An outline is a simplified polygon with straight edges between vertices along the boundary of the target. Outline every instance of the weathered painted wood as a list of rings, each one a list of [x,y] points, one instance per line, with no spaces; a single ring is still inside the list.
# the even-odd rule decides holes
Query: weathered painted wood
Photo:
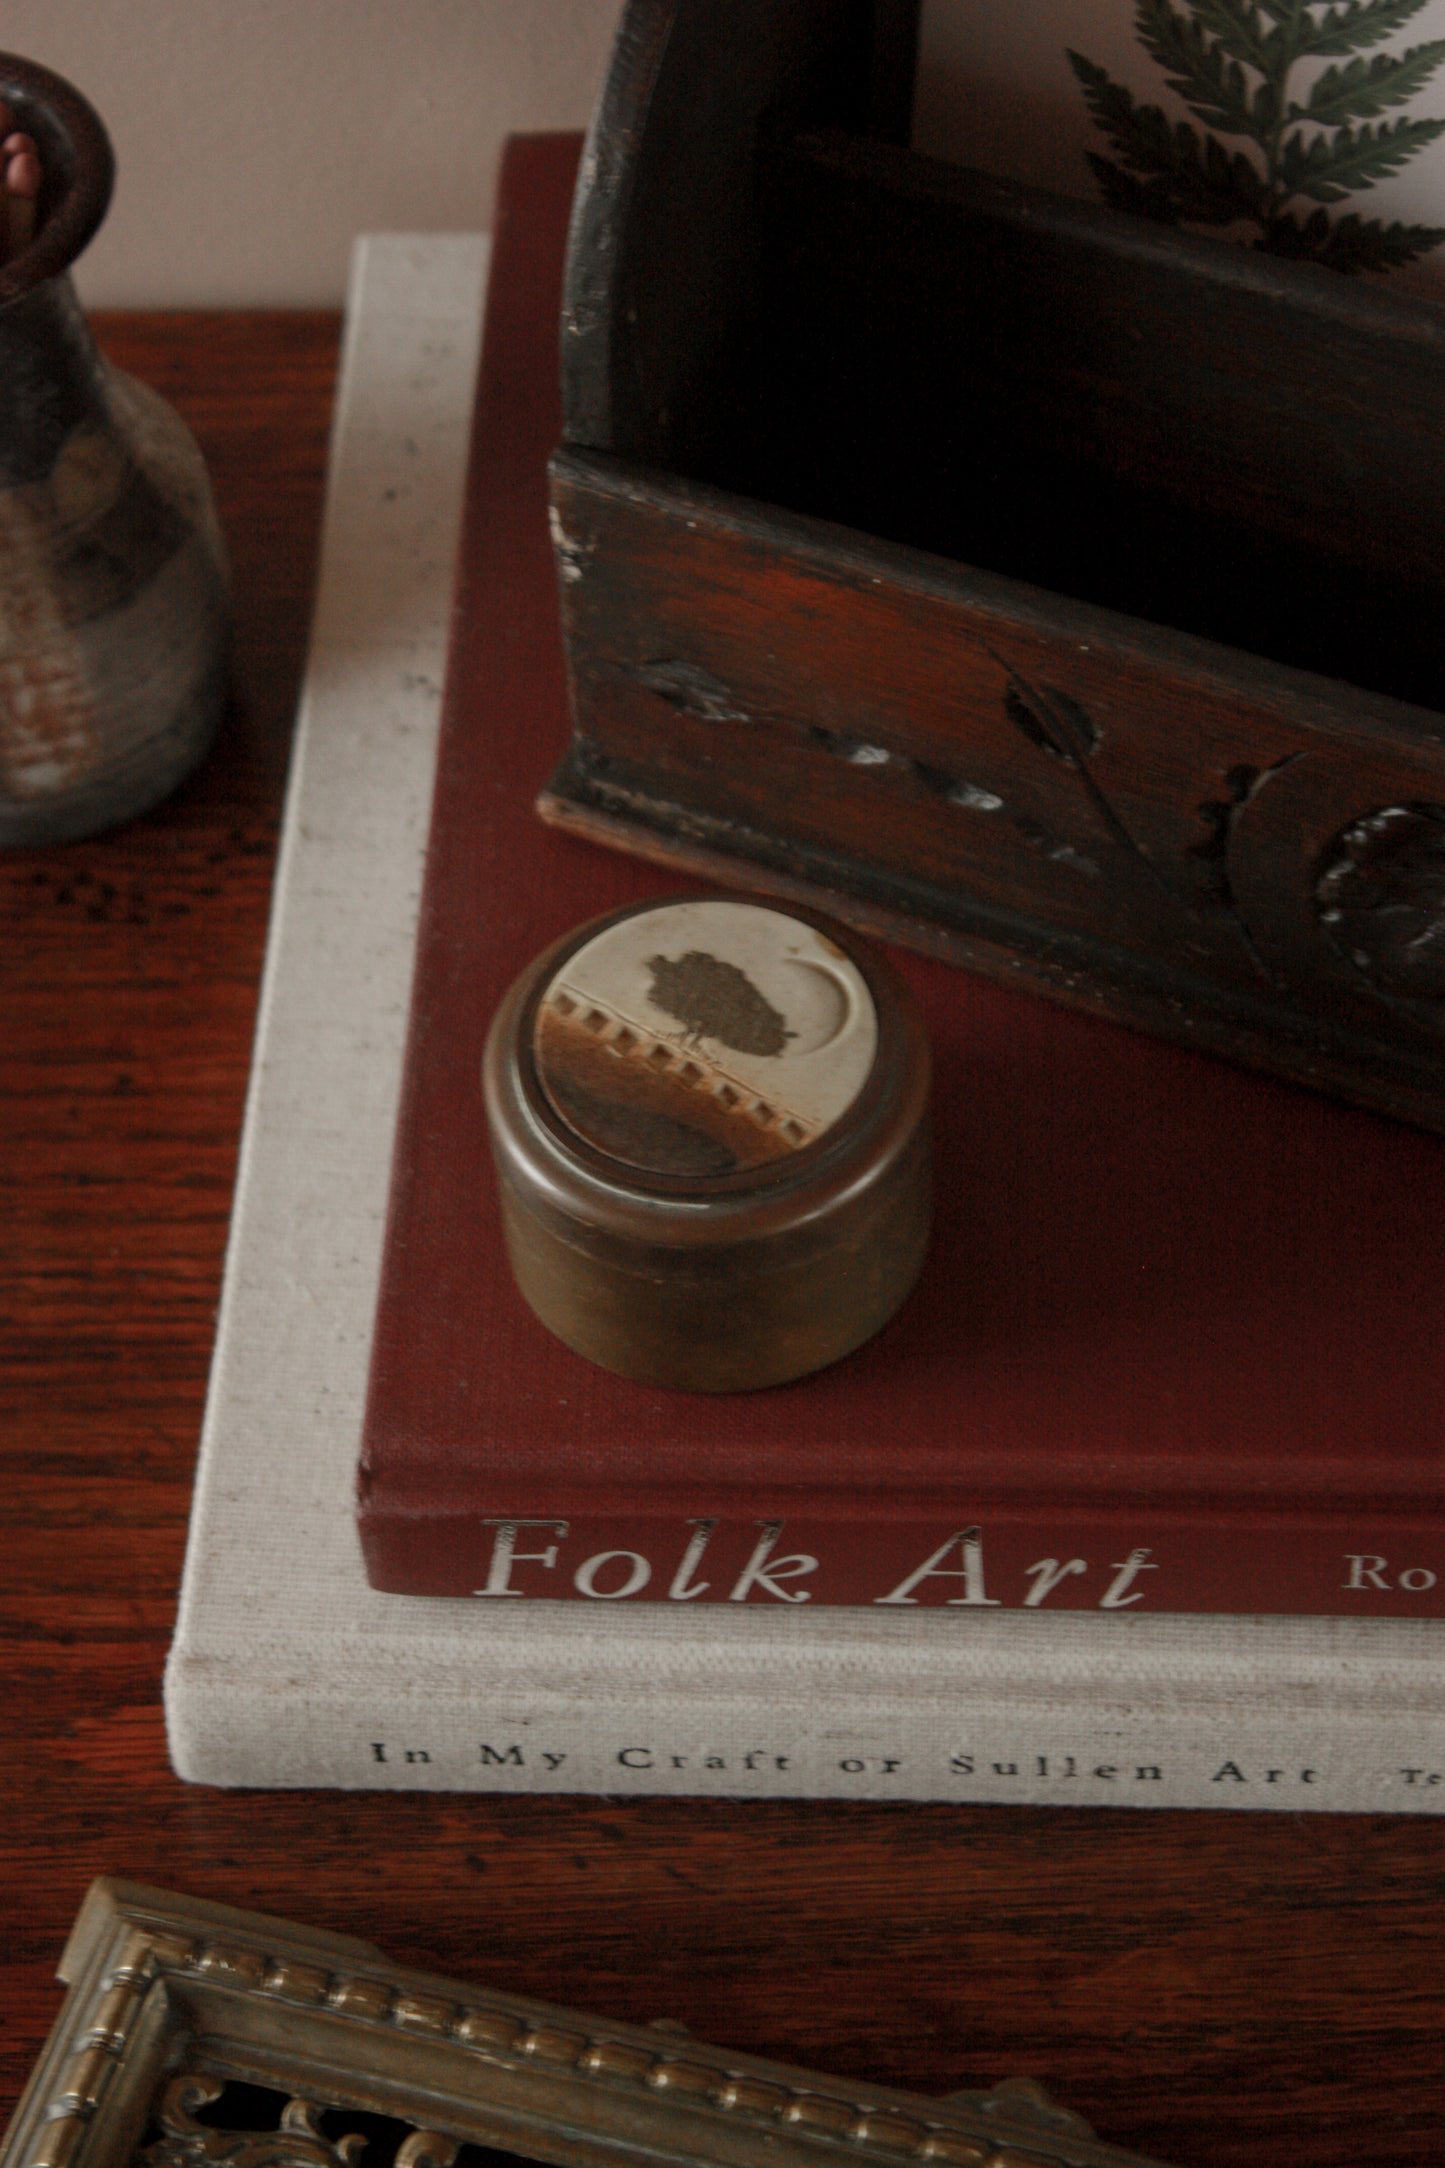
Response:
[[[920,947],[1423,1121],[1442,1120],[1445,969],[1434,939],[1445,823],[1445,738],[1438,716],[898,547],[592,454],[562,453],[554,466],[554,507],[578,736],[544,806],[551,816],[656,854],[804,896]]]
[[[1425,303],[926,160],[871,132],[863,80],[888,41],[866,8],[751,0],[747,38],[697,0],[633,0],[582,177],[572,234],[555,507],[577,738],[543,803],[549,816],[634,849],[771,884],[960,961],[1422,1121],[1445,1123],[1445,698],[1438,627],[1445,574],[1445,316]]]

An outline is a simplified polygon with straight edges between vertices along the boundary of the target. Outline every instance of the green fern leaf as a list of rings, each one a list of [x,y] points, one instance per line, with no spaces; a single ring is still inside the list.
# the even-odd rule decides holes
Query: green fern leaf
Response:
[[[1273,81],[1280,82],[1287,73],[1297,53],[1297,43],[1286,26],[1277,25],[1265,34],[1262,43],[1262,66]]]
[[[1427,4],[1427,0],[1346,0],[1346,4],[1329,6],[1318,18],[1292,5],[1292,0],[1260,0],[1270,15],[1290,37],[1292,58],[1339,56],[1364,50],[1404,27]]]
[[[1319,260],[1330,268],[1345,272],[1383,272],[1416,260],[1423,254],[1445,242],[1445,229],[1399,222],[1361,221],[1356,213],[1348,213],[1331,223],[1330,243]]]
[[[1189,21],[1165,0],[1140,0],[1137,16],[1138,34],[1146,49],[1165,71],[1171,86],[1199,118],[1230,133],[1254,135],[1246,77],[1238,60],[1230,58],[1220,42],[1208,36],[1198,21]]]
[[[1323,204],[1340,201],[1350,192],[1370,187],[1398,171],[1407,161],[1445,132],[1445,119],[1396,121],[1336,130],[1335,134],[1306,137],[1300,132],[1286,139],[1281,148],[1280,171],[1289,192]]]
[[[1414,98],[1445,60],[1445,40],[1436,40],[1408,50],[1397,58],[1378,56],[1371,60],[1353,59],[1343,66],[1331,65],[1317,78],[1304,103],[1290,102],[1288,118],[1330,125],[1373,117]]]
[[[1197,201],[1211,205],[1210,211],[1187,211],[1184,215],[1204,223],[1231,224],[1261,216],[1267,189],[1263,174],[1242,152],[1229,153],[1214,137],[1207,137],[1203,145],[1202,174],[1192,165],[1189,174]]]
[[[1128,149],[1145,160],[1137,169],[1148,173],[1159,169],[1151,159],[1150,142],[1154,135],[1168,136],[1169,124],[1158,107],[1138,107],[1131,93],[1107,74],[1106,70],[1069,48],[1066,55],[1083,91],[1090,114],[1121,156]]]
[[[1109,208],[1173,226],[1180,223],[1182,213],[1174,192],[1163,178],[1139,179],[1102,154],[1085,152],[1086,159],[1098,182],[1103,200]]]
[[[1265,80],[1257,87],[1252,104],[1252,114],[1259,141],[1265,143],[1271,138],[1280,121],[1280,92],[1277,82]]]
[[[1255,245],[1277,255],[1317,263],[1340,273],[1384,272],[1412,262],[1445,240],[1445,228],[1361,220],[1357,213],[1347,213],[1332,222],[1322,209],[1301,220],[1287,213],[1271,223],[1267,237]]]
[[[1212,35],[1224,53],[1239,62],[1260,71],[1268,69],[1275,47],[1271,42],[1278,33],[1267,32],[1259,7],[1251,0],[1194,0],[1193,12],[1201,27]]]
[[[1265,222],[1261,236],[1253,245],[1258,250],[1299,261],[1320,261],[1329,241],[1331,221],[1322,208],[1303,218],[1288,213],[1278,214]]]
[[[1144,176],[1168,173],[1172,164],[1172,125],[1159,107],[1138,105],[1127,88],[1115,82],[1105,70],[1074,51],[1066,54],[1083,88],[1086,102],[1094,119],[1129,168]]]
[[[1236,215],[1257,218],[1262,216],[1268,191],[1265,177],[1243,153],[1235,152],[1229,161],[1229,189],[1233,200],[1240,208]]]
[[[1089,161],[1110,206],[1173,223],[1182,221],[1223,226],[1258,215],[1264,183],[1242,153],[1231,159],[1222,146],[1202,137],[1187,123],[1171,123],[1160,107],[1137,104],[1130,92],[1082,56],[1072,52],[1067,55],[1084,89],[1090,111],[1119,156],[1117,163],[1090,152]]]
[[[1381,117],[1410,103],[1445,63],[1445,37],[1427,41],[1398,54],[1358,57],[1414,19],[1429,0],[1135,0],[1137,37],[1204,132],[1135,97],[1080,53],[1068,54],[1092,116],[1117,155],[1088,159],[1109,204],[1166,223],[1255,227],[1256,247],[1347,272],[1387,270],[1445,242],[1445,229],[1362,220],[1355,212],[1332,222],[1324,209],[1391,176],[1445,132],[1445,120]],[[1300,60],[1328,60],[1301,97],[1289,97],[1289,79]],[[1249,156],[1219,139],[1248,138]],[[1288,206],[1302,198],[1320,208],[1296,212]]]

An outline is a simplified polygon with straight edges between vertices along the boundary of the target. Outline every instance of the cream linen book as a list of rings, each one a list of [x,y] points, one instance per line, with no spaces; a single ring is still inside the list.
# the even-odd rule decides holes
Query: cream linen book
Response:
[[[327,497],[320,592],[289,793],[218,1334],[166,1705],[172,1757],[183,1778],[220,1785],[844,1797],[1279,1809],[1438,1811],[1445,1803],[1444,1629],[1430,1622],[841,1609],[486,1603],[379,1595],[366,1585],[353,1524],[352,1492],[380,1255],[482,302],[487,244],[474,236],[377,236],[358,245]]]

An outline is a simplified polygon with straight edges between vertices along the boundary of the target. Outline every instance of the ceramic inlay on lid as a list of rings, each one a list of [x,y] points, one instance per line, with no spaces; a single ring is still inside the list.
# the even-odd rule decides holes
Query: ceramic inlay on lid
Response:
[[[720,1176],[789,1156],[824,1134],[853,1105],[873,1066],[879,1033],[874,1002],[860,970],[832,940],[805,922],[763,905],[709,899],[668,903],[616,920],[571,955],[550,980],[538,1008],[534,1044],[538,1075],[553,1109],[588,1144],[645,1173]]]

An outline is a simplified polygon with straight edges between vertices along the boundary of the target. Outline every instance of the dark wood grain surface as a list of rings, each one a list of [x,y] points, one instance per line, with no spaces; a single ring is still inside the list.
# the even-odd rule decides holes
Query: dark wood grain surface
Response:
[[[566,455],[553,474],[575,736],[541,803],[557,824],[698,875],[805,901],[903,945],[1434,1129],[1445,1128],[1445,976],[1441,976],[1441,564],[1445,557],[1445,319],[1438,308],[1325,272],[938,161],[860,132],[874,49],[868,6],[817,0],[639,0],[625,17],[567,231],[562,392]],[[498,200],[527,206],[530,247],[559,252],[569,195],[528,178],[513,152]],[[531,168],[570,157],[564,139],[532,139]]]
[[[60,2002],[53,1967],[85,1883],[110,1870],[372,1937],[399,1959],[630,2019],[669,2014],[719,2042],[932,2092],[1035,2074],[1115,2140],[1182,2164],[1421,2163],[1445,2158],[1445,1820],[887,1806],[206,1792],[178,1784],[166,1763],[158,1690],[180,1565],[238,1140],[288,737],[309,611],[337,325],[324,315],[104,318],[104,344],[183,408],[211,460],[235,562],[242,693],[216,757],[168,807],[110,839],[0,860],[0,1433],[7,1458],[3,1588],[6,1769],[0,1989],[0,2083],[13,2098]]]

